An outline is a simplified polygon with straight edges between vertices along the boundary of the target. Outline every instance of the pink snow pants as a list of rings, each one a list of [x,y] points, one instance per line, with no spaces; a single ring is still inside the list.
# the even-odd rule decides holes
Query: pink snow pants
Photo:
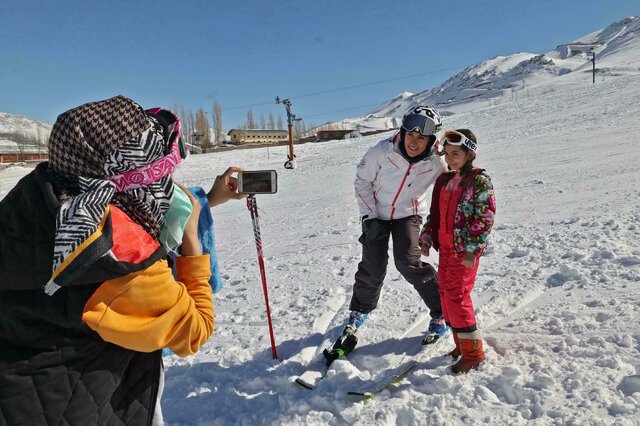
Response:
[[[476,319],[471,298],[471,292],[474,286],[479,263],[479,258],[473,268],[467,268],[462,264],[463,254],[456,254],[453,242],[453,221],[456,209],[463,189],[456,185],[456,189],[452,191],[444,188],[440,193],[439,205],[440,209],[440,225],[438,233],[439,245],[438,284],[444,318],[455,331],[463,332],[475,330]]]
[[[438,270],[438,285],[440,294],[443,313],[445,319],[452,327],[456,331],[459,329],[466,329],[476,325],[476,319],[471,298],[471,292],[474,286],[479,261],[476,261],[475,268],[468,268],[462,265],[463,254],[456,254],[453,248],[445,249],[442,238],[440,238],[440,252]],[[448,238],[453,239],[452,234]]]

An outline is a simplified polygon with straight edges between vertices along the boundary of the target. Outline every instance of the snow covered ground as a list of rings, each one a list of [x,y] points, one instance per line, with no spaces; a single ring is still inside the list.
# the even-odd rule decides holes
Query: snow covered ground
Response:
[[[167,370],[163,403],[165,419],[169,425],[313,425],[326,424],[391,425],[512,424],[640,425],[640,106],[640,78],[635,74],[592,84],[557,86],[553,92],[446,118],[445,128],[469,127],[479,138],[479,164],[493,176],[498,204],[493,250],[482,259],[475,292],[479,325],[485,336],[488,360],[479,370],[457,378],[446,373],[451,361],[441,356],[424,361],[398,385],[365,402],[346,395],[347,390],[397,364],[420,349],[420,335],[404,332],[417,323],[423,327],[429,316],[412,288],[390,264],[379,308],[363,330],[351,362],[339,360],[313,392],[292,383],[311,358],[325,331],[337,331],[346,317],[354,274],[360,258],[358,213],[353,193],[354,168],[363,154],[381,136],[297,146],[298,170],[285,171],[286,146],[191,156],[176,174],[184,184],[208,186],[231,163],[250,169],[276,169],[280,175],[278,194],[258,196],[269,290],[279,361],[272,360],[262,291],[249,213],[243,202],[230,202],[213,210],[225,288],[214,296],[216,319],[214,335],[196,356],[184,359],[173,356],[165,358]],[[0,171],[0,198],[28,169],[12,168]],[[451,341],[437,347],[441,355],[452,347]]]

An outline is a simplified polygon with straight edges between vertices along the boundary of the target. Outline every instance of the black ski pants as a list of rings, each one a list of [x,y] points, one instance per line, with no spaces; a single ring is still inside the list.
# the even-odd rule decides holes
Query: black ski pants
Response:
[[[365,313],[369,313],[377,307],[383,282],[387,272],[389,237],[393,239],[393,255],[396,268],[407,281],[412,284],[429,309],[431,317],[441,316],[442,312],[436,270],[429,264],[421,261],[418,241],[421,223],[421,216],[412,216],[390,221],[375,219],[363,223],[363,233],[359,240],[362,244],[362,259],[356,272],[352,298],[350,304],[350,310],[355,310]]]

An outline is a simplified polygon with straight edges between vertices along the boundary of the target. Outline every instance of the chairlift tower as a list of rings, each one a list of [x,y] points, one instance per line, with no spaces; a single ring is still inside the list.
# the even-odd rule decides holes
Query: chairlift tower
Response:
[[[295,159],[293,144],[293,121],[301,121],[301,118],[297,118],[296,115],[291,112],[291,101],[288,99],[280,99],[278,96],[275,98],[276,104],[284,104],[287,114],[288,131],[289,139],[289,151],[288,160],[284,164],[285,169],[293,169],[297,168],[297,165]]]
[[[590,50],[590,52],[592,55],[592,73],[593,77],[592,82],[594,85],[596,81],[596,54],[595,49],[593,46]]]

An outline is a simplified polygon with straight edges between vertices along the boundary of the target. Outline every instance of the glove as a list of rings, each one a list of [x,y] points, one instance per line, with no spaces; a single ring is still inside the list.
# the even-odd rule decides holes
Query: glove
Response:
[[[424,230],[420,233],[419,238],[419,245],[421,246],[426,245],[427,247],[431,247],[432,243],[430,233],[426,230]]]
[[[362,221],[362,234],[358,241],[363,244],[366,244],[375,241],[382,240],[389,237],[391,229],[390,222],[386,221],[376,218],[370,219],[366,219],[363,216]]]

